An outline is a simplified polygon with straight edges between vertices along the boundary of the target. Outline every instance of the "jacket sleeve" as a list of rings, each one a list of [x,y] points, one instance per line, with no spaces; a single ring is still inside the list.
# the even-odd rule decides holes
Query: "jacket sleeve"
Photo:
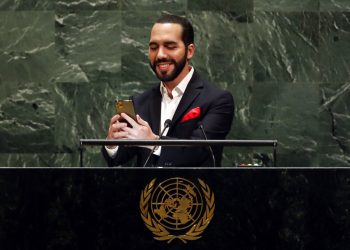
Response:
[[[101,150],[103,156],[107,163],[107,164],[109,167],[120,166],[126,163],[132,159],[136,154],[137,153],[137,149],[134,147],[128,147],[120,146],[117,153],[115,157],[113,158],[109,156],[104,146],[103,146]]]

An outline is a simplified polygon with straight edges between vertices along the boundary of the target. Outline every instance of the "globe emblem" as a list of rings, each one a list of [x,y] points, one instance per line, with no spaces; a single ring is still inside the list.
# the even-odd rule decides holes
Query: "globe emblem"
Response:
[[[167,229],[176,230],[182,230],[187,228],[198,222],[198,221],[203,215],[203,199],[200,190],[191,182],[183,178],[175,177],[166,180],[160,183],[155,189],[151,198],[151,206],[150,206],[153,217],[156,221]]]

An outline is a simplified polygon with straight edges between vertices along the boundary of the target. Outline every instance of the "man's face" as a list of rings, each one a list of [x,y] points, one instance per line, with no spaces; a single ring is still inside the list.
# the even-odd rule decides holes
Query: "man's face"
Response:
[[[178,24],[166,23],[162,24],[157,22],[152,28],[149,46],[149,57],[150,65],[153,70],[159,79],[164,82],[170,82],[175,80],[183,74],[185,67],[188,63],[187,59],[189,59],[186,47],[182,40],[182,27]]]

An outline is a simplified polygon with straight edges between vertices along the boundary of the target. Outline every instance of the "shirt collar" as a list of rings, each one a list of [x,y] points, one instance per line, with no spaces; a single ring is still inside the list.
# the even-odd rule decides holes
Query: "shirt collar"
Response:
[[[194,69],[191,65],[191,69],[188,73],[172,91],[172,95],[175,97],[176,96],[182,96],[185,91],[188,85],[188,84],[192,77],[194,72]],[[160,87],[160,91],[162,95],[167,92],[166,87],[165,89],[164,84],[165,83],[161,82]]]

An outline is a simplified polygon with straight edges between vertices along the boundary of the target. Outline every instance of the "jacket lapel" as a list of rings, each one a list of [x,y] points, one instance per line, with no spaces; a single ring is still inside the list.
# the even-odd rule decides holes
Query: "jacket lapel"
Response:
[[[173,124],[177,123],[179,119],[183,116],[185,112],[193,102],[200,93],[203,86],[202,82],[201,82],[198,74],[194,71],[193,75],[189,83],[174,115],[172,121]]]

